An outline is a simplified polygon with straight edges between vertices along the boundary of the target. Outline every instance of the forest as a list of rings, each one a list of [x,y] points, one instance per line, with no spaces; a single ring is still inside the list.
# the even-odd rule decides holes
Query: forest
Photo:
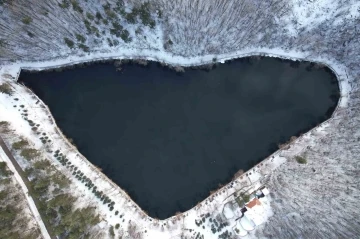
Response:
[[[356,238],[360,233],[359,209],[360,205],[360,163],[358,159],[360,154],[360,90],[359,86],[360,74],[360,3],[355,0],[320,0],[316,1],[286,0],[192,0],[155,0],[149,1],[135,0],[0,0],[0,69],[8,65],[29,62],[38,62],[75,56],[83,57],[91,53],[121,53],[126,50],[150,50],[170,57],[179,56],[189,60],[209,54],[216,64],[218,55],[241,51],[258,52],[275,51],[298,54],[309,60],[329,62],[346,73],[337,80],[349,83],[348,91],[342,91],[341,97],[347,97],[346,105],[338,107],[323,134],[311,133],[315,139],[299,141],[296,145],[303,148],[301,155],[291,149],[282,155],[288,160],[271,174],[268,186],[271,192],[271,204],[274,214],[266,223],[257,229],[252,236],[270,238]],[[49,174],[45,173],[49,163],[47,158],[40,158],[35,148],[19,135],[8,132],[7,138],[18,158],[29,161],[27,165],[32,166],[32,161],[37,164],[26,171],[33,183],[33,189],[43,201],[42,211],[57,234],[72,238],[84,237],[93,230],[111,235],[116,225],[109,225],[100,230],[97,211],[90,208],[76,208],[64,203],[78,200],[69,193],[73,190],[55,169]],[[7,213],[6,205],[2,206],[0,219],[12,224],[16,217]],[[2,81],[0,87],[9,98],[13,91]],[[9,177],[1,164],[1,181]],[[184,229],[183,238],[195,238],[192,233]],[[80,233],[85,221],[94,227],[87,227],[84,234]],[[126,230],[136,231],[132,220]],[[75,225],[70,218],[76,218],[82,221]],[[7,199],[0,189],[0,200]],[[132,238],[141,238],[140,231]],[[6,122],[1,127],[4,133]],[[38,232],[33,230],[34,239]],[[47,184],[50,176],[52,184]]]

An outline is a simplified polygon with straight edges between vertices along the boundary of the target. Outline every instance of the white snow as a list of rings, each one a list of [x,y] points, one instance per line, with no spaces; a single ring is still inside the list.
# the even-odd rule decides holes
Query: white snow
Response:
[[[269,194],[269,190],[266,188],[265,188],[261,190],[264,195],[267,196]]]
[[[339,7],[337,2],[329,0],[317,0],[309,1],[293,0],[293,13],[298,22],[302,26],[313,26],[330,18],[332,15]]]
[[[241,218],[240,221],[241,226],[247,231],[251,231],[255,229],[255,225],[256,226],[254,222],[252,222],[252,220],[246,217],[248,216],[244,215],[245,216]]]
[[[258,200],[262,203],[259,205],[257,205],[251,208],[247,208],[247,211],[244,213],[247,218],[254,222],[256,226],[261,225],[266,219],[272,215],[272,213],[271,211],[267,211],[266,209],[271,207],[267,207],[269,202],[267,197],[263,197]]]
[[[223,212],[226,218],[229,219],[234,218],[235,216],[234,209],[233,211],[232,204],[227,204],[224,206],[224,210]]]
[[[239,219],[235,227],[234,228],[234,232],[240,236],[243,237],[247,235],[247,231],[242,227],[240,220]],[[236,227],[239,231],[238,234],[235,230]]]
[[[36,221],[39,226],[42,235],[44,239],[51,239],[51,238],[45,226],[34,202],[31,196],[29,196],[27,187],[26,186],[21,177],[18,173],[11,161],[7,156],[1,147],[0,148],[0,158],[1,160],[6,162],[9,168],[14,174],[14,176],[17,181],[21,187],[22,190],[25,196],[32,213],[33,214]]]
[[[225,186],[199,204],[198,206],[177,216],[164,220],[151,219],[134,203],[124,191],[106,177],[94,166],[89,163],[74,147],[67,143],[65,138],[57,128],[48,109],[41,106],[43,102],[36,104],[39,99],[19,85],[14,85],[16,92],[12,98],[0,93],[0,120],[9,121],[18,134],[30,139],[40,149],[42,144],[21,116],[17,108],[12,107],[15,103],[25,105],[25,109],[30,109],[28,118],[41,123],[41,131],[46,132],[52,141],[52,150],[59,149],[66,153],[67,158],[95,183],[94,184],[115,202],[115,208],[111,213],[107,206],[103,204],[81,183],[74,179],[72,186],[74,194],[79,197],[79,206],[88,205],[90,201],[94,204],[105,221],[111,225],[120,224],[122,229],[126,230],[130,222],[137,224],[137,228],[147,232],[143,234],[144,238],[156,238],[161,239],[170,238],[183,233],[183,227],[201,232],[207,238],[217,238],[219,234],[210,232],[210,227],[202,228],[195,225],[195,219],[200,219],[200,215],[210,212],[212,215],[221,214],[225,203],[235,199],[230,194],[237,188],[248,185],[253,191],[261,187],[261,182],[269,176],[271,172],[287,161],[282,155],[288,150],[279,150],[262,162],[251,169],[241,177],[233,181],[234,187]],[[189,58],[171,55],[163,52],[146,50],[142,51],[130,50],[124,50],[121,55],[115,52],[91,54],[81,57],[70,56],[62,59],[40,62],[18,62],[0,68],[1,81],[9,81],[16,82],[20,69],[43,70],[83,62],[105,59],[128,59],[141,57],[150,60],[154,60],[171,64],[186,66],[212,63],[213,55]],[[247,49],[229,54],[217,55],[218,62],[224,62],[230,59],[254,55],[264,55],[272,57],[278,57],[295,60],[307,59],[308,54],[294,51],[285,51],[281,49]],[[340,81],[341,97],[338,107],[344,107],[347,103],[348,92],[351,90],[346,73],[346,69],[342,65],[327,59],[311,57],[311,60],[325,64],[334,71]],[[305,134],[293,142],[290,151],[300,153],[303,149],[300,144],[294,144],[303,140],[311,140],[313,132],[325,132],[328,120],[317,128]],[[262,223],[273,214],[269,201],[265,201],[262,207],[264,213],[262,218],[258,212],[249,216],[258,224]],[[231,231],[237,222],[229,209],[224,209]],[[243,218],[240,223],[245,229],[250,231],[255,228],[255,224],[248,219]],[[61,171],[63,167],[44,149],[44,152]],[[113,214],[117,210],[125,215],[121,218]],[[14,97],[20,98],[18,102],[13,101]],[[253,236],[248,234],[249,239]],[[13,77],[9,80],[9,75]],[[73,176],[67,172],[68,176]]]
[[[40,150],[63,172],[68,173],[46,150],[35,134],[21,116],[18,107],[14,109],[13,104],[24,104],[29,111],[29,118],[41,122],[41,130],[51,137],[53,149],[61,149],[74,164],[90,177],[97,187],[107,193],[116,203],[115,208],[112,212],[79,182],[75,179],[71,185],[74,195],[79,198],[78,207],[95,205],[103,220],[99,225],[106,230],[108,226],[119,223],[122,230],[126,231],[130,221],[138,225],[138,231],[143,231],[143,237],[160,239],[179,238],[182,233],[189,238],[196,238],[188,230],[200,232],[207,238],[218,238],[220,234],[211,232],[207,221],[204,229],[195,225],[194,221],[200,219],[202,214],[209,212],[213,215],[224,214],[229,225],[225,228],[232,232],[237,226],[240,236],[247,238],[256,238],[255,233],[259,232],[264,223],[249,233],[241,227],[240,220],[234,220],[241,215],[238,208],[233,211],[227,207],[222,211],[224,205],[235,200],[231,193],[243,187],[256,191],[264,182],[271,181],[270,186],[274,200],[268,195],[262,205],[264,211],[262,219],[266,221],[276,212],[267,227],[278,233],[282,228],[276,229],[281,225],[285,225],[288,216],[310,215],[307,219],[323,208],[329,208],[328,212],[338,211],[343,205],[350,206],[359,205],[348,201],[356,200],[356,194],[343,200],[338,196],[323,200],[329,204],[318,206],[313,204],[319,201],[318,196],[326,197],[318,190],[329,187],[311,181],[330,177],[336,185],[349,185],[347,191],[352,191],[350,183],[358,182],[345,174],[341,168],[345,157],[352,158],[355,154],[346,148],[348,143],[342,137],[351,138],[334,130],[334,122],[339,120],[335,115],[341,113],[349,104],[349,95],[356,81],[348,76],[351,65],[347,64],[346,56],[341,55],[343,49],[357,53],[357,47],[350,48],[341,47],[343,37],[352,34],[335,36],[339,44],[333,52],[327,53],[332,46],[318,46],[319,39],[331,37],[327,35],[312,39],[310,34],[314,34],[311,30],[322,24],[340,31],[344,28],[342,24],[356,20],[360,15],[360,2],[356,0],[337,1],[327,0],[288,0],[290,14],[284,14],[283,18],[275,16],[278,28],[287,36],[283,37],[277,33],[266,33],[275,39],[259,41],[249,44],[245,41],[237,42],[234,38],[242,39],[244,35],[260,40],[264,32],[268,31],[266,24],[264,28],[246,29],[247,23],[237,31],[219,28],[219,21],[226,20],[230,17],[234,20],[229,26],[235,28],[242,16],[236,17],[226,15],[231,11],[222,9],[225,16],[216,15],[216,11],[209,11],[220,18],[192,22],[196,17],[206,17],[206,14],[195,14],[208,11],[214,4],[206,0],[198,2],[204,9],[186,5],[192,1],[178,1],[171,5],[169,1],[159,1],[171,10],[168,24],[157,24],[155,30],[151,30],[147,27],[143,28],[143,33],[130,44],[121,44],[116,48],[109,48],[104,41],[94,51],[99,52],[89,54],[81,53],[81,56],[69,56],[55,60],[32,62],[16,62],[0,66],[0,84],[4,81],[16,81],[21,68],[40,70],[102,59],[123,59],[136,58],[153,60],[170,64],[186,66],[212,63],[213,58],[222,63],[230,59],[254,55],[263,55],[298,60],[316,61],[324,64],[336,73],[340,86],[341,98],[334,113],[335,117],[328,120],[289,144],[290,148],[281,149],[232,182],[234,186],[226,185],[192,209],[177,216],[164,220],[151,219],[138,208],[126,193],[108,179],[85,159],[76,149],[69,145],[53,123],[48,120],[51,116],[47,108],[41,108],[42,103],[36,104],[37,98],[21,87],[15,85],[16,92],[12,98],[0,93],[0,120],[9,121],[16,134],[31,140],[32,145]],[[326,152],[340,151],[339,155],[333,155],[331,159],[322,155],[317,158],[326,160],[322,164],[311,163],[305,166],[300,165],[290,166],[292,157],[307,152],[307,147],[315,148],[319,155]],[[336,221],[333,217],[325,217],[321,220],[316,220],[317,225],[325,230],[330,227],[344,228],[343,233],[351,228],[350,222]],[[40,59],[74,53],[60,42],[64,39],[50,38],[58,50],[54,50],[49,54],[38,53]],[[183,57],[164,52],[162,39],[169,36],[176,43],[170,50],[179,54],[189,55],[202,54],[196,57]],[[251,48],[246,46],[260,44],[268,46],[281,45],[284,39],[286,45],[299,51],[276,48]],[[23,42],[14,53],[24,57],[37,52],[37,48],[25,49]],[[300,31],[308,32],[309,42],[296,41],[292,44],[286,43],[288,36],[298,39]],[[318,143],[325,136],[344,142],[330,149],[326,143]],[[293,201],[285,204],[278,203],[278,195],[289,198]],[[330,187],[330,193],[345,191],[343,187]],[[302,178],[312,167],[316,168],[316,173],[311,172],[308,180]],[[320,51],[306,52],[306,45],[310,45]],[[300,212],[295,210],[306,210],[309,206],[316,211],[310,213]],[[205,55],[201,52],[228,52],[232,53]],[[15,46],[20,35],[15,34],[11,41]],[[30,163],[17,158],[24,169]],[[191,34],[196,35],[197,26],[202,30],[191,42]],[[113,214],[117,210],[125,216],[121,219]],[[336,160],[339,165],[327,164],[327,160]],[[163,30],[168,25],[176,29],[169,32]],[[237,4],[241,7],[244,2],[229,1],[229,4]],[[354,167],[350,172],[355,172],[356,165],[349,163],[348,168]],[[352,42],[355,47],[359,40],[354,36]],[[299,204],[292,194],[302,197]],[[298,223],[295,232],[298,228],[310,223]],[[189,19],[190,23],[178,20],[182,17]],[[4,17],[3,25],[8,29],[6,22],[9,17]],[[346,209],[355,214],[357,207]],[[338,127],[339,131],[351,130],[345,127]],[[251,14],[245,13],[250,17],[258,12],[254,10]],[[337,237],[350,237],[343,234],[336,234]],[[279,13],[271,10],[270,17]],[[298,168],[305,170],[303,174],[297,172]],[[301,227],[300,233],[295,235],[300,238],[303,232]],[[283,215],[286,211],[292,211],[290,215]],[[357,59],[353,52],[350,59]],[[134,37],[134,29],[128,29]],[[14,97],[19,98],[19,102],[14,102]],[[295,175],[288,175],[291,169]],[[185,11],[180,12],[174,5]],[[105,34],[102,39],[112,36]],[[264,19],[260,16],[255,22]],[[4,16],[10,15],[4,10]],[[321,238],[317,235],[309,238]],[[342,212],[338,215],[349,215]],[[314,196],[308,198],[309,193]],[[351,122],[344,120],[345,124]],[[353,148],[359,147],[354,144]]]

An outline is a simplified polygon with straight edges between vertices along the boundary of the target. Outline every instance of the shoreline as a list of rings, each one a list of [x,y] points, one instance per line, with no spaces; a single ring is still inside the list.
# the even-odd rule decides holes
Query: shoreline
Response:
[[[78,63],[82,65],[77,65],[65,66],[61,68],[48,68],[44,70],[40,70],[30,71],[31,72],[39,72],[48,70],[57,73],[57,69],[61,69],[65,70],[70,69],[80,69],[84,67],[91,67],[91,65],[100,64],[105,64],[116,68],[116,66],[112,66],[115,60],[109,60],[105,61],[91,61],[91,63]],[[247,170],[243,171],[243,176],[250,172],[256,167],[260,167],[266,159],[271,158],[278,150],[287,146],[291,144],[293,140],[288,139],[287,142],[274,142],[280,147],[273,148],[272,152],[264,156],[261,161],[256,162],[254,159],[253,166]],[[264,58],[271,59],[265,56],[246,56],[248,57],[236,58],[225,62],[227,63],[221,63],[222,64],[231,64],[236,61],[255,59],[256,62],[258,58],[259,59]],[[204,201],[214,192],[219,190],[223,187],[215,185],[215,187],[209,191],[206,192],[206,195],[193,203],[195,205]],[[337,78],[337,76],[333,70],[324,66],[326,65],[317,65],[316,63],[308,62],[306,63],[311,63],[310,67],[316,69],[322,67],[322,70],[332,73],[331,77]],[[58,126],[57,128],[57,133],[62,136],[63,140],[67,143],[68,146],[74,150],[78,150],[76,145],[68,141],[68,138]],[[334,100],[334,104],[331,108],[331,114],[326,114],[324,120],[328,120],[332,115],[336,111],[334,111],[338,105],[340,98]],[[239,177],[234,174],[229,178],[223,182],[220,183],[224,186],[226,186],[234,180]],[[99,169],[97,165],[90,161],[84,156],[80,153],[82,159],[88,161],[89,166],[93,168],[94,171]],[[50,108],[43,102],[31,88],[27,88],[33,92],[33,94],[39,102],[43,103],[44,107],[49,112],[51,112]],[[124,65],[129,64],[143,66],[137,62],[137,59],[133,60],[124,60]],[[139,210],[146,211],[141,207],[142,206],[135,201],[131,195],[125,193],[126,197],[130,199],[137,205]],[[276,60],[278,62],[283,62],[284,64],[288,64],[294,62],[288,59],[276,58],[271,58]],[[294,138],[301,137],[305,133],[313,129],[313,127],[310,127],[300,133],[294,134]],[[121,184],[115,183],[113,179],[109,177],[104,173],[107,178],[113,183],[113,186],[119,187],[119,190],[125,191],[121,186]],[[151,63],[158,66],[167,68],[167,66],[160,65],[158,62],[148,61],[149,65]],[[177,210],[177,212],[181,214],[186,212],[192,209],[194,207],[190,207],[183,211]],[[161,220],[166,220],[176,215],[173,213]],[[49,119],[51,116],[52,122],[56,125],[56,120],[54,119],[52,114],[49,114]],[[154,218],[154,213],[152,216],[145,212],[149,218]],[[316,126],[320,125],[325,121],[319,121]],[[192,67],[186,68],[184,69],[188,70],[192,69]],[[21,70],[29,71],[25,67]],[[338,82],[336,78],[336,83],[338,87]],[[19,82],[22,84],[26,87],[23,82]],[[172,68],[169,68],[172,70],[177,71]],[[220,63],[213,63],[219,65]],[[339,94],[340,92],[339,88],[336,89],[339,90]],[[100,169],[101,173],[103,171]]]
[[[271,57],[296,61],[306,61],[316,63],[328,67],[336,75],[341,93],[343,93],[341,88],[342,76],[347,77],[346,69],[340,69],[344,67],[339,63],[320,57],[312,59],[309,54],[293,51],[285,51],[281,49],[271,49],[261,48],[259,49],[251,49],[216,55],[208,55],[196,57],[188,57],[176,56],[158,51],[140,51],[142,54],[136,51],[131,51],[129,50],[123,54],[109,53],[93,53],[83,56],[69,56],[52,60],[48,60],[33,62],[15,62],[8,65],[0,65],[0,73],[5,70],[10,70],[12,77],[16,74],[15,81],[17,81],[21,70],[38,71],[60,68],[64,68],[68,66],[72,67],[80,64],[93,63],[101,61],[120,60],[140,60],[153,61],[174,67],[178,66],[183,67],[189,67],[223,63],[229,60],[233,60],[246,57],[254,57],[258,56]],[[342,99],[345,95],[339,98]]]
[[[312,60],[304,56],[307,54],[294,52],[286,53],[283,51],[273,50],[268,49],[268,51],[242,51],[231,54],[225,54],[217,56],[211,55],[200,57],[187,58],[181,57],[174,57],[160,52],[158,57],[152,56],[146,57],[141,57],[138,54],[117,56],[111,53],[96,57],[97,54],[89,54],[88,57],[76,61],[77,57],[69,57],[64,59],[36,62],[13,63],[9,65],[4,65],[0,66],[0,78],[7,74],[12,77],[12,81],[19,85],[18,78],[22,69],[27,70],[38,71],[58,68],[91,62],[106,60],[133,59],[144,59],[176,66],[188,67],[223,63],[226,61],[245,57],[258,56],[273,57],[296,61],[308,61],[323,65],[329,68],[337,78],[340,95],[336,106],[331,116],[326,120],[287,144],[284,148],[279,149],[245,172],[241,176],[234,178],[229,182],[213,192],[191,209],[162,220],[153,218],[140,208],[121,187],[116,184],[99,170],[96,166],[92,164],[79,152],[75,146],[71,144],[58,127],[47,105],[40,100],[36,94],[32,93],[44,106],[48,116],[50,116],[55,128],[56,133],[60,136],[62,142],[79,155],[80,163],[82,162],[103,180],[110,184],[113,189],[117,191],[128,200],[136,207],[136,212],[140,212],[147,219],[142,219],[152,222],[167,223],[179,218],[185,218],[189,214],[204,206],[205,202],[212,201],[211,198],[216,197],[220,192],[229,191],[233,191],[228,189],[230,184],[237,183],[241,183],[248,180],[252,185],[268,175],[259,173],[264,167],[271,172],[286,161],[282,159],[278,162],[272,162],[282,155],[281,153],[293,147],[301,145],[300,141],[305,138],[318,137],[311,134],[317,130],[321,131],[328,126],[338,113],[340,109],[347,106],[348,96],[350,90],[349,81],[345,68],[341,65],[335,62],[321,58],[315,58]],[[222,204],[225,204],[229,199],[225,198]],[[216,56],[217,62],[212,61]],[[303,152],[303,149],[298,150]],[[159,57],[161,54],[163,58]]]

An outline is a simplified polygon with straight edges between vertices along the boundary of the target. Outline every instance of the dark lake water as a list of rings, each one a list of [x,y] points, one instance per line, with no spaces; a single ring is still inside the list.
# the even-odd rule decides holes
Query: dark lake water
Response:
[[[163,219],[191,208],[209,195],[209,191],[229,182],[239,169],[247,170],[278,149],[277,145],[312,128],[329,117],[337,104],[339,91],[336,77],[327,69],[317,69],[307,62],[297,63],[270,58],[255,60],[246,58],[223,64],[210,71],[188,69],[180,75],[153,62],[146,67],[131,64],[123,66],[122,72],[116,72],[112,64],[100,64],[59,72],[21,73],[20,80],[33,90],[49,107],[58,125],[67,137],[72,138],[80,151],[89,161],[103,169],[104,173],[121,187],[126,190],[135,202],[151,216]]]

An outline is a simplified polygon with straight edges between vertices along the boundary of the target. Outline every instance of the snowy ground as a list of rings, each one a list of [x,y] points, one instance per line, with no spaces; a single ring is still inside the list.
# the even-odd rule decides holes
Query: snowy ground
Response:
[[[142,234],[144,238],[175,238],[182,234],[188,235],[198,232],[208,238],[217,238],[225,229],[234,233],[233,229],[236,225],[235,218],[227,219],[222,213],[223,205],[234,200],[232,193],[245,186],[254,190],[258,188],[272,171],[287,160],[283,154],[300,154],[304,149],[304,145],[311,145],[312,139],[326,134],[326,129],[329,125],[329,121],[325,123],[292,142],[293,146],[286,150],[280,150],[272,155],[237,179],[222,188],[191,210],[165,220],[159,220],[150,218],[129,198],[127,194],[92,165],[70,144],[57,128],[47,107],[33,94],[23,86],[15,84],[21,68],[40,70],[97,59],[105,59],[114,58],[118,59],[129,58],[136,58],[138,53],[132,56],[130,51],[124,55],[108,54],[90,55],[88,59],[71,57],[57,61],[15,64],[3,67],[0,69],[1,82],[12,82],[15,92],[11,97],[0,93],[0,120],[9,121],[16,130],[18,135],[22,135],[31,140],[37,148],[42,149],[43,153],[53,160],[55,165],[71,178],[72,176],[66,169],[56,161],[52,153],[48,153],[49,149],[53,151],[60,149],[74,165],[81,169],[95,184],[115,202],[115,209],[111,211],[104,205],[80,182],[73,180],[73,192],[80,198],[79,207],[90,203],[96,206],[103,219],[103,227],[107,224],[114,225],[118,223],[125,232],[131,223],[135,223],[138,232]],[[278,49],[258,49],[257,54],[255,50],[243,51],[232,54],[226,54],[217,57],[220,62],[239,57],[254,55],[263,55],[300,60],[307,55],[294,52],[287,53]],[[178,64],[183,66],[196,65],[212,62],[213,56],[208,56],[192,58],[173,57],[163,53],[153,52],[148,52],[143,55],[148,55],[147,59],[157,60],[171,64]],[[341,99],[338,107],[345,107],[347,103],[347,97],[350,90],[344,68],[333,62],[322,59],[312,59],[330,67],[337,75],[341,84]],[[51,145],[45,148],[21,114],[24,109],[28,109],[28,118],[41,124],[40,129],[47,134],[52,141]],[[218,233],[212,233],[210,223],[204,228],[195,225],[195,221],[202,219],[208,212],[214,219],[217,215],[224,222],[229,224]],[[272,215],[271,203],[264,203],[264,221]],[[255,230],[246,235],[250,238],[254,236]],[[113,215],[118,210],[121,217]],[[27,166],[24,160],[23,167]],[[23,109],[18,107],[23,104]]]
[[[0,65],[0,82],[10,81],[16,91],[12,98],[0,93],[0,120],[9,120],[17,134],[27,138],[50,159],[61,170],[71,176],[54,158],[47,150],[61,149],[75,165],[82,169],[115,203],[115,209],[111,212],[82,184],[73,179],[73,193],[79,197],[79,205],[95,205],[104,219],[100,225],[107,233],[109,225],[121,224],[120,230],[115,230],[117,235],[134,230],[137,237],[150,238],[200,238],[200,234],[207,238],[217,238],[226,230],[232,232],[237,223],[234,218],[227,219],[222,213],[223,207],[228,201],[232,202],[231,193],[243,187],[256,188],[259,182],[266,181],[270,190],[269,203],[264,205],[266,221],[243,238],[356,238],[360,233],[359,211],[360,203],[359,163],[360,116],[359,67],[360,35],[358,26],[360,22],[360,3],[356,0],[319,0],[307,1],[295,0],[265,1],[231,0],[227,1],[197,0],[192,1],[174,0],[154,0],[163,10],[163,19],[159,21],[155,29],[144,28],[141,37],[134,36],[134,29],[129,29],[135,41],[127,45],[122,43],[117,47],[109,47],[106,43],[107,33],[98,42],[90,35],[86,42],[94,52],[89,54],[69,49],[64,45],[63,36],[71,37],[71,31],[83,31],[82,18],[70,11],[66,15],[56,9],[57,1],[51,7],[50,21],[37,12],[42,2],[34,2],[34,23],[25,28],[33,32],[39,41],[31,39],[18,29],[25,29],[17,14],[32,14],[22,9],[26,4],[21,0],[17,0],[12,7],[18,11],[6,11],[0,6],[0,29],[3,33],[0,37],[11,43],[4,49],[0,48],[0,57],[7,64]],[[218,62],[250,55],[263,55],[324,63],[336,73],[340,84],[341,98],[333,117],[291,143],[291,147],[286,147],[269,157],[239,178],[220,189],[191,210],[177,216],[161,221],[147,217],[118,186],[111,182],[68,143],[57,128],[47,108],[33,95],[22,86],[15,84],[21,68],[39,70],[101,59],[148,59],[183,66],[211,64],[214,58]],[[46,132],[53,142],[50,146],[44,146],[21,115],[20,104],[24,106],[32,120],[41,123],[41,131]],[[221,231],[214,234],[211,230],[213,224],[209,218],[229,223]],[[308,164],[300,165],[293,160],[295,155],[304,155],[308,160]],[[81,5],[85,8],[101,9],[97,1],[89,1]],[[166,51],[163,43],[169,39],[174,42]],[[19,162],[25,167],[27,162],[19,158]],[[113,213],[117,210],[121,213],[117,216]],[[199,220],[205,221],[198,227]]]
[[[42,235],[44,239],[49,239],[51,238],[43,222],[32,197],[28,195],[28,190],[25,184],[13,165],[1,147],[0,148],[0,159],[5,162],[6,162],[9,168],[14,174],[14,176],[19,185],[20,185],[23,192],[27,201],[34,218],[36,221],[41,231]]]
[[[17,199],[16,206],[22,208],[21,215],[22,218],[26,218],[28,220],[28,224],[25,228],[23,227],[19,229],[23,232],[30,230],[38,230],[40,229],[42,237],[39,238],[50,238],[43,223],[36,207],[33,201],[27,193],[27,189],[21,178],[0,146],[0,162],[6,162],[7,166],[13,173],[10,177],[11,180],[9,185],[6,186],[12,190],[20,190],[13,195],[12,196]],[[3,185],[1,185],[0,189],[3,189]],[[19,228],[12,228],[16,230]]]

